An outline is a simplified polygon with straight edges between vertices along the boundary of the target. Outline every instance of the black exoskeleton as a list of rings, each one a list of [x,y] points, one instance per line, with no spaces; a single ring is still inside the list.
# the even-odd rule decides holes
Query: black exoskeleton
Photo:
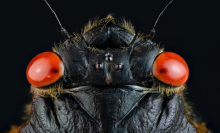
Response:
[[[30,120],[20,133],[169,133],[192,133],[196,132],[196,128],[191,123],[187,117],[184,107],[184,101],[181,96],[182,92],[178,93],[175,91],[169,95],[161,94],[161,90],[158,89],[158,82],[152,73],[152,68],[155,58],[164,50],[152,41],[153,33],[149,36],[144,37],[139,34],[135,35],[132,25],[124,21],[119,21],[108,15],[105,19],[98,20],[86,27],[81,35],[70,36],[67,31],[64,33],[67,38],[63,43],[55,47],[54,51],[62,59],[64,66],[64,74],[61,80],[57,81],[62,83],[58,92],[51,92],[57,97],[43,97],[36,91],[43,90],[45,91],[53,89],[53,85],[48,88],[35,88],[33,99],[32,112]],[[164,85],[166,91],[179,89],[179,87],[173,87],[169,85]]]

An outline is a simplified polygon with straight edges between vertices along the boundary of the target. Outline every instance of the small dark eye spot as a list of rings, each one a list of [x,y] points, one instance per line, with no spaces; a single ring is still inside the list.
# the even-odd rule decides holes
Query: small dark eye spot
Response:
[[[95,66],[97,70],[101,70],[102,66],[102,64],[101,63],[97,63]]]
[[[56,69],[52,69],[52,73],[58,73],[58,70]]]
[[[117,64],[116,67],[117,70],[122,70],[123,66],[122,64]]]

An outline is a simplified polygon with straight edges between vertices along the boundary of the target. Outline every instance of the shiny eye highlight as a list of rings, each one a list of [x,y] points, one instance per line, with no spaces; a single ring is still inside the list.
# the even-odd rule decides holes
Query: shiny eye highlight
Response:
[[[161,53],[155,60],[153,66],[153,76],[155,77],[162,82],[166,84],[167,84],[174,86],[179,86],[183,84],[187,81],[189,74],[189,70],[187,65],[184,59],[180,56],[179,55],[172,52],[163,52],[165,53]]]
[[[102,70],[100,69],[104,66],[100,63],[97,63],[95,66],[97,70]]]
[[[123,65],[121,64],[117,64],[116,67],[117,70],[122,70],[123,69]]]

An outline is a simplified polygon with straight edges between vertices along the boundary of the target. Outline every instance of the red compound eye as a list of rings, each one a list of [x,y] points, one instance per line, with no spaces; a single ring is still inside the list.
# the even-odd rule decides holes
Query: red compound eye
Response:
[[[175,86],[179,86],[183,84],[187,81],[189,74],[189,70],[187,65],[184,59],[180,56],[174,53],[170,52],[163,52],[165,53],[161,53],[155,60],[153,66],[153,74],[156,78],[164,83]]]
[[[46,52],[39,54],[32,59],[27,68],[26,73],[27,78],[30,84],[37,87],[41,87],[49,85],[55,82],[63,76],[64,71],[64,67],[62,62],[59,56],[56,54],[52,52]]]

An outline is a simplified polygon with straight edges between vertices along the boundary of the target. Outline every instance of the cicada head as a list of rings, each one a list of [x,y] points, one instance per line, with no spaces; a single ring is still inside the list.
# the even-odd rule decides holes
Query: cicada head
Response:
[[[106,18],[100,19],[96,19],[92,22],[90,21],[84,28],[81,35],[76,33],[74,35],[70,35],[65,28],[63,28],[58,18],[56,17],[60,25],[62,34],[66,37],[66,40],[53,48],[54,52],[46,52],[38,55],[29,63],[27,70],[27,77],[29,82],[38,90],[45,92],[55,92],[61,88],[71,88],[81,86],[114,86],[135,85],[147,88],[156,88],[160,91],[171,92],[177,92],[176,90],[182,89],[182,86],[188,78],[189,72],[188,67],[184,60],[177,54],[169,52],[164,52],[160,46],[152,41],[156,30],[157,23],[161,15],[172,1],[171,1],[162,12],[159,16],[154,26],[149,35],[145,36],[139,34],[135,34],[135,30],[131,23],[123,19],[119,20],[115,19],[112,15],[108,15]],[[45,0],[46,4],[52,9],[46,0]]]

